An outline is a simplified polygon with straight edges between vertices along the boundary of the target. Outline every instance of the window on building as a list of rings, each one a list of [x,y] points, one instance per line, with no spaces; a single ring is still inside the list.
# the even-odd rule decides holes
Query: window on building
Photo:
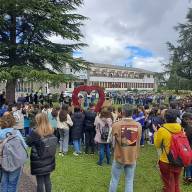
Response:
[[[72,84],[73,83],[69,82],[69,88],[72,88]]]

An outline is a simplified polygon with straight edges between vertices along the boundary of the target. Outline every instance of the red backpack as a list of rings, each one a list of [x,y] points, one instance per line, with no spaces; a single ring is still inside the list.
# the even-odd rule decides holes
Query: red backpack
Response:
[[[171,132],[167,128],[163,127],[164,128],[171,133],[172,137],[170,146],[170,150],[169,153],[167,153],[164,146],[163,145],[163,149],[164,149],[170,164],[172,164],[179,167],[187,167],[192,164],[192,150],[189,143],[187,136],[186,136],[185,132],[181,131],[181,132],[176,134]]]

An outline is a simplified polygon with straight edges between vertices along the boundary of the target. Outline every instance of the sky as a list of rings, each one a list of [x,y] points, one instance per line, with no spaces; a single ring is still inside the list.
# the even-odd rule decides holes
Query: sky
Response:
[[[110,64],[133,67],[146,69],[147,70],[158,72],[163,71],[162,63],[168,63],[169,55],[166,43],[169,41],[175,44],[179,34],[173,29],[177,24],[185,22],[185,19],[188,9],[192,4],[190,0],[84,0],[84,5],[77,11],[90,19],[85,22],[85,25],[81,28],[84,35],[83,42],[87,42],[88,46],[78,51],[74,52],[74,56],[81,57],[87,61],[106,64]],[[53,37],[54,41],[61,41],[58,39]]]

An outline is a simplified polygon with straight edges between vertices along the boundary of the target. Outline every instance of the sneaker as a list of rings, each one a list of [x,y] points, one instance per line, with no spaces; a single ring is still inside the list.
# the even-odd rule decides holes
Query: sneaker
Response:
[[[144,145],[141,145],[141,147],[144,147]]]
[[[97,161],[97,165],[102,166],[102,163],[98,162]]]
[[[59,152],[59,156],[62,156],[64,154],[61,152]]]
[[[73,152],[74,157],[75,156],[79,156],[79,154],[75,152]]]

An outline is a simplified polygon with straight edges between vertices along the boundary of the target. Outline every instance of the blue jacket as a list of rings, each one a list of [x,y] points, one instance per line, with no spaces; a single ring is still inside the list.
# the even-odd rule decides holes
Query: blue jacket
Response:
[[[134,114],[132,117],[135,121],[140,123],[143,128],[145,121],[145,117],[143,112],[141,112],[137,115]]]
[[[0,140],[2,140],[6,138],[7,133],[11,133],[13,130],[13,128],[3,128],[5,129],[0,129]],[[17,134],[16,135],[20,138],[23,143],[23,144],[27,149],[27,146],[24,140],[24,139],[21,134],[20,131],[17,130]]]
[[[24,116],[24,128],[30,127],[30,119],[26,116]]]
[[[52,116],[51,112],[48,112],[48,117],[49,123],[50,123],[52,128],[57,128],[57,119],[56,118]]]

